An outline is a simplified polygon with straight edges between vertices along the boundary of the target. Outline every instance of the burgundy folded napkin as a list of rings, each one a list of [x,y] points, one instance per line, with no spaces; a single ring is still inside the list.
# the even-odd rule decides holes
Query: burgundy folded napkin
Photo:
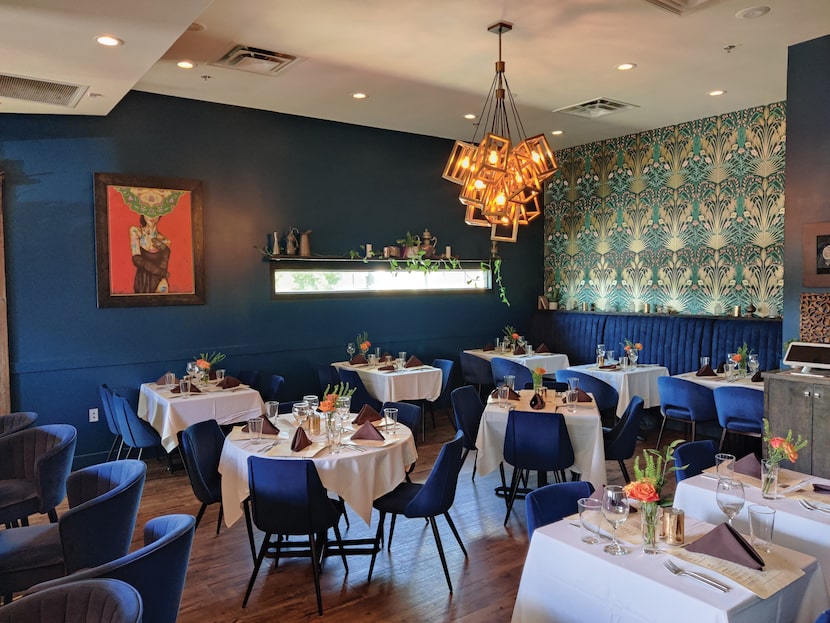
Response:
[[[761,478],[761,465],[754,453],[751,453],[734,462],[734,472],[756,478]]]
[[[201,393],[201,392],[195,384],[191,382],[190,388],[190,392],[193,393]],[[181,393],[180,386],[178,385],[171,389],[171,393]]]
[[[508,392],[508,400],[520,400],[520,395],[514,390],[510,389]],[[498,389],[491,391],[491,398],[498,398]]]
[[[368,362],[367,358],[361,354],[357,354],[350,359],[349,364],[354,365],[367,364]]]
[[[755,570],[763,570],[765,564],[763,559],[751,545],[747,542],[745,538],[727,523],[722,523],[686,547],[687,551],[705,554],[742,565]]]
[[[405,364],[405,368],[419,367],[424,365],[418,357],[414,355],[411,355]]]
[[[262,434],[278,435],[280,431],[271,422],[268,418],[263,415],[259,416],[263,420],[262,429]],[[242,432],[249,432],[248,425],[247,422],[242,428]]]
[[[599,366],[599,369],[609,370],[613,370],[618,368],[618,364],[606,364],[608,365],[603,365]]]
[[[216,384],[218,388],[227,389],[237,387],[241,384],[237,378],[230,376],[226,376],[223,380]]]
[[[717,374],[712,368],[710,364],[706,364],[699,369],[696,373],[696,376],[700,377],[704,377],[717,376]]]
[[[173,371],[168,371],[168,372],[161,376],[155,383],[157,385],[164,385],[167,383],[166,382],[165,378],[166,374],[170,373]],[[174,383],[178,383],[178,379],[174,378]]]
[[[210,369],[208,375],[209,380],[216,380],[216,372],[214,369]]]
[[[577,402],[593,402],[593,400],[589,394],[583,390],[578,388],[577,390],[578,398]]]
[[[757,370],[755,374],[751,377],[751,382],[762,382],[763,378],[760,370]]]
[[[298,452],[313,444],[302,427],[297,428],[293,438],[291,442],[291,451]]]
[[[725,362],[721,362],[718,366],[716,372],[716,374],[724,374],[725,372]]]
[[[529,403],[531,408],[535,410],[540,410],[544,408],[546,404],[539,394],[534,394]]]
[[[818,483],[813,483],[813,491],[817,493],[821,493],[823,494],[830,493],[830,486]]]
[[[550,353],[550,351],[548,347],[543,343],[542,342],[535,350],[536,353]]]
[[[372,423],[367,421],[359,427],[357,431],[352,435],[351,439],[366,440],[376,440],[383,441],[385,438],[380,432]]]
[[[380,360],[384,362],[387,358],[388,356],[391,360],[392,356],[390,353],[386,352],[384,352]]]
[[[516,345],[513,351],[513,355],[524,355],[526,350],[522,347],[518,345]]]
[[[495,348],[492,344],[488,342],[483,348],[482,350],[485,351],[491,351],[495,350]]]
[[[369,404],[364,404],[357,416],[352,422],[353,425],[361,425],[365,423],[382,420],[382,416],[373,408]]]
[[[377,370],[382,371],[391,371],[395,370],[395,365],[391,364],[381,366],[377,368]]]

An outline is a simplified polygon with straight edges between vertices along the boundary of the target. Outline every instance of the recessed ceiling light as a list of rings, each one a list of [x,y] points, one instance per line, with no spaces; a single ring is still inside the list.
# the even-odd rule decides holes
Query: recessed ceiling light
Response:
[[[715,97],[715,96],[719,96],[723,95],[728,91],[717,89],[709,92],[708,91],[708,95]]]
[[[476,118],[476,115],[471,113],[469,113],[464,115],[464,118],[468,120],[472,120]]]
[[[562,135],[564,132],[561,130],[554,130],[550,132],[552,133],[550,134],[557,136]]]
[[[352,94],[353,99],[366,99],[367,95],[361,92],[357,92]]]
[[[188,60],[182,60],[177,63],[177,67],[184,69],[192,69],[196,66],[192,61]]]
[[[766,6],[757,6],[748,8],[747,8],[737,12],[734,16],[738,19],[752,19],[764,16],[771,11],[770,7]]]
[[[622,71],[626,71],[631,70],[637,67],[638,66],[634,63],[622,63],[616,67],[616,69]]]
[[[110,35],[103,35],[96,37],[97,43],[103,46],[112,47],[123,45],[124,42],[120,39]]]

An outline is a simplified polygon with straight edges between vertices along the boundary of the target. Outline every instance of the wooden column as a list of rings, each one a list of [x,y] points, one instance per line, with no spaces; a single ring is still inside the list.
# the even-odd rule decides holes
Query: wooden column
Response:
[[[9,361],[8,316],[6,289],[5,252],[3,208],[3,188],[4,172],[0,171],[0,413],[11,413]]]

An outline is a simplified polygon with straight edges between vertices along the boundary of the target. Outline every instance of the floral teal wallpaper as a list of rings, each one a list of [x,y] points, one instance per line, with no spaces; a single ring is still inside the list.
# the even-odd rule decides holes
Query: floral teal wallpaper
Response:
[[[725,314],[738,305],[744,309],[752,303],[760,316],[778,316],[782,308],[783,282],[784,188],[786,110],[783,102],[558,151],[559,171],[547,182],[545,196],[545,288],[549,298],[570,310],[586,302],[606,311],[640,311],[645,303],[667,311],[695,314]]]

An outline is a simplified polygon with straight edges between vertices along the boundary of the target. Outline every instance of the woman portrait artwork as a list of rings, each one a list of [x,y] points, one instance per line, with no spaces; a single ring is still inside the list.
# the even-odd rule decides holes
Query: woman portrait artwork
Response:
[[[182,190],[133,187],[113,185],[109,187],[111,286],[114,294],[167,294],[192,292],[194,288],[191,231],[190,192]]]

